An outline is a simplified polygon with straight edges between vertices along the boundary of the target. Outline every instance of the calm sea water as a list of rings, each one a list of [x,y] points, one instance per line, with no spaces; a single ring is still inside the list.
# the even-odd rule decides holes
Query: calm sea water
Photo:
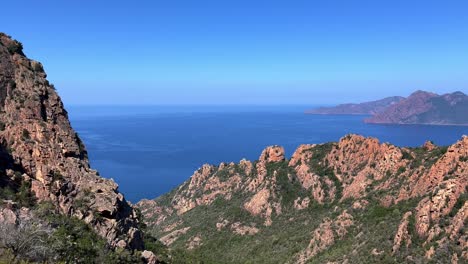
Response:
[[[143,198],[154,198],[169,191],[190,177],[195,170],[205,163],[236,162],[244,158],[255,160],[266,146],[278,144],[284,146],[288,155],[292,154],[298,145],[306,143],[319,143],[338,140],[347,133],[355,133],[379,138],[383,142],[389,142],[399,146],[420,146],[427,140],[433,140],[436,144],[445,145],[454,143],[464,134],[468,135],[468,127],[409,125],[402,126],[394,125],[375,125],[365,124],[361,121],[366,116],[336,116],[304,115],[303,111],[306,107],[300,106],[254,107],[250,106],[208,107],[173,106],[155,107],[76,106],[68,108],[72,124],[87,146],[92,167],[100,171],[102,176],[114,179],[119,185],[121,190],[131,202],[136,202]]]

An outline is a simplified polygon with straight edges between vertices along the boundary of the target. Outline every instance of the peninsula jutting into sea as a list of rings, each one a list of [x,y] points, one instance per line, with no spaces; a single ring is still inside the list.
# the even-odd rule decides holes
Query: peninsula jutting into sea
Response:
[[[416,124],[439,125],[468,125],[468,96],[462,92],[459,91],[442,95],[424,91],[416,91],[406,98],[397,96],[390,97],[375,101],[356,104],[344,104],[333,107],[323,107],[306,111],[307,114],[315,114],[334,115],[338,114],[351,115],[373,115],[369,118],[365,119],[365,123],[384,124]]]

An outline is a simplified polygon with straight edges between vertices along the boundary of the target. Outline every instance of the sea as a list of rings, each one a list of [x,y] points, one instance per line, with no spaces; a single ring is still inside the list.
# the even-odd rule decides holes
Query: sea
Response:
[[[398,146],[419,146],[429,139],[439,145],[453,144],[464,135],[468,135],[468,126],[394,125],[384,125],[364,124],[364,115],[304,115],[304,111],[312,106],[287,105],[269,106],[252,106],[238,105],[236,106],[75,106],[67,107],[72,125],[86,145],[92,167],[98,170],[103,177],[114,179],[119,185],[119,190],[125,194],[126,199],[134,203],[142,199],[153,199],[173,189],[188,179],[193,173],[205,163],[216,164],[223,162],[237,162],[244,158],[256,161],[264,148],[271,145],[282,145],[289,157],[300,144],[318,143],[337,141],[346,134],[354,133],[378,138],[382,142],[389,142]]]

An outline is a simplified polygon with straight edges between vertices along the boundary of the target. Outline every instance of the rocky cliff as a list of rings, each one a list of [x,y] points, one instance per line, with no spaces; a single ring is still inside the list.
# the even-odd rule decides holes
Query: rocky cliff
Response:
[[[176,260],[181,262],[200,261],[219,263],[381,263],[407,262],[412,263],[440,262],[465,263],[468,259],[468,237],[465,226],[467,219],[468,137],[464,137],[450,147],[440,147],[429,142],[418,148],[402,148],[358,135],[347,135],[338,142],[300,146],[289,160],[285,155],[283,147],[275,146],[266,148],[257,161],[242,160],[238,163],[222,163],[217,166],[204,165],[186,182],[168,194],[153,200],[144,200],[138,203],[146,223],[155,235],[161,237],[161,241],[170,247]]]
[[[468,125],[468,96],[461,92],[456,92],[448,94],[440,95],[423,91],[417,91],[409,96],[409,97],[395,104],[390,106],[383,111],[374,115],[374,116],[365,120],[368,123],[410,124],[454,125]]]
[[[24,204],[6,207],[0,213],[0,219],[14,223],[19,221],[20,212],[41,203],[51,203],[60,214],[80,219],[88,224],[113,247],[140,250],[144,247],[136,213],[118,190],[118,186],[114,181],[102,178],[96,171],[90,168],[85,147],[71,126],[62,102],[53,85],[47,81],[45,72],[41,63],[27,58],[23,53],[21,44],[0,32],[0,141],[1,145],[0,158],[0,186],[6,196],[6,190],[18,193],[31,200]],[[3,200],[8,204],[16,204],[16,202]]]
[[[313,114],[336,115],[373,115],[379,113],[383,111],[390,106],[399,102],[405,98],[398,96],[392,96],[394,97],[389,97],[379,100],[374,101],[355,104],[354,103],[344,104],[339,105],[334,107],[323,107],[315,109],[307,110],[304,112],[307,114]]]

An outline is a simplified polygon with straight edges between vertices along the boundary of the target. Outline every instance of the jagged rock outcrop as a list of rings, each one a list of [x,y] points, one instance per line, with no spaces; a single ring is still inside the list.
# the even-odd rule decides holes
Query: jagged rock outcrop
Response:
[[[130,249],[143,249],[142,234],[138,227],[138,222],[135,210],[128,204],[124,197],[118,190],[118,185],[113,181],[100,177],[98,173],[90,168],[85,147],[71,126],[64,106],[53,85],[47,81],[45,72],[41,63],[27,58],[22,51],[22,45],[5,34],[0,33],[0,105],[1,183],[4,187],[13,182],[26,182],[30,192],[36,197],[38,202],[51,202],[63,215],[74,216],[90,224],[98,234],[105,238],[112,247],[124,247]],[[11,185],[13,189],[18,187]]]
[[[323,204],[327,198],[329,200],[334,200],[336,195],[336,187],[331,175],[319,175],[310,168],[312,163],[313,155],[316,150],[318,151],[324,146],[318,145],[300,145],[293,155],[288,165],[294,168],[296,176],[303,188],[310,191],[314,201]],[[308,198],[306,197],[301,204],[295,204],[295,207],[304,209],[304,202],[309,205]],[[301,197],[297,197],[297,202],[301,201]],[[321,166],[320,164],[316,164],[314,165]]]
[[[385,143],[381,144],[376,138],[367,138],[360,136],[348,136],[341,139],[336,147],[335,145],[327,157],[327,161],[334,170],[337,178],[339,178],[343,185],[343,192],[342,199],[351,198],[359,198],[364,196],[367,187],[374,182],[381,180],[388,174],[395,174],[400,167],[406,167],[408,161],[403,159],[403,155],[401,149],[395,146]]]
[[[457,189],[456,192],[461,192],[460,188],[464,188],[466,186],[468,179],[468,162],[465,160],[468,155],[468,137],[464,136],[461,140],[448,148],[446,153],[439,159],[424,173],[423,177],[416,178],[416,176],[411,177],[415,184],[408,187],[411,191],[410,197],[419,196],[433,189],[444,181],[444,178],[453,178]]]
[[[418,148],[402,148],[370,138],[352,134],[343,137],[337,142],[299,146],[289,160],[284,156],[284,149],[278,146],[268,147],[261,154],[258,161],[243,160],[238,163],[223,163],[218,166],[204,165],[185,183],[170,193],[155,200],[145,200],[138,203],[146,223],[157,236],[169,236],[171,249],[186,250],[189,245],[192,258],[202,253],[204,257],[213,256],[212,261],[236,262],[222,256],[237,252],[261,262],[268,261],[253,252],[244,252],[245,248],[260,248],[283,263],[328,262],[358,262],[370,258],[374,262],[405,261],[426,262],[428,257],[434,260],[449,257],[460,262],[468,260],[466,226],[468,166],[468,137],[464,136],[459,141],[448,147],[441,147],[429,142]],[[218,239],[228,239],[231,243],[229,248],[223,248]],[[202,244],[192,247],[194,236],[203,240]],[[239,235],[243,237],[243,243],[237,244]],[[282,245],[290,240],[296,244]]]
[[[407,243],[406,244],[407,249],[410,246],[411,242],[411,237],[408,230],[409,218],[412,214],[412,212],[406,212],[403,217],[402,222],[401,222],[395,235],[394,240],[392,251],[394,253],[398,251],[403,243]]]
[[[323,223],[321,223],[319,227],[313,231],[312,239],[310,240],[309,244],[306,249],[300,252],[297,257],[296,262],[302,264],[306,263],[313,257],[326,249],[334,244],[336,239],[340,239],[344,237],[347,233],[350,226],[354,224],[352,216],[345,211],[344,210],[337,218],[333,220],[329,219],[325,219]]]

